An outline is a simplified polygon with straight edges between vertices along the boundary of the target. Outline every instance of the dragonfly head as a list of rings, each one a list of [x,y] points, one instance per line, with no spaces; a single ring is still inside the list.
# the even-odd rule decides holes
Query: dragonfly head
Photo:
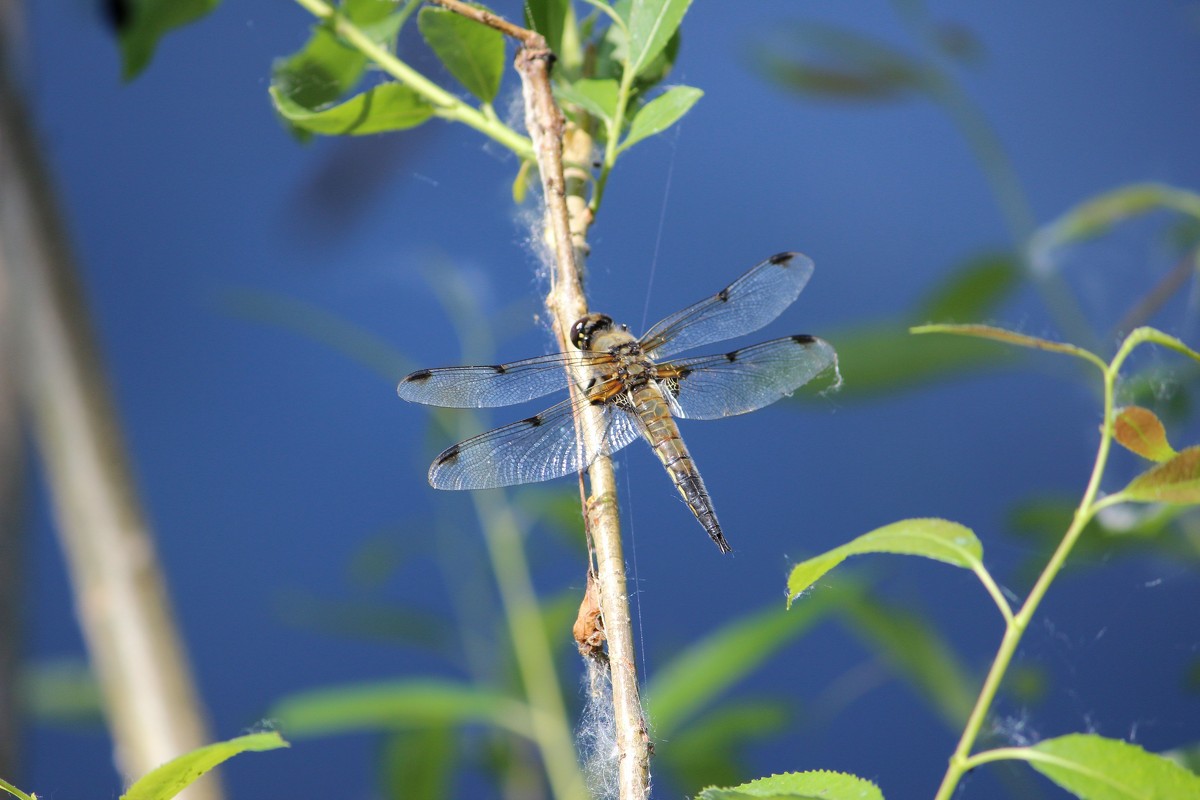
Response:
[[[605,314],[591,313],[577,320],[572,327],[570,334],[570,340],[573,346],[581,350],[589,350],[595,336],[613,328],[613,320]]]

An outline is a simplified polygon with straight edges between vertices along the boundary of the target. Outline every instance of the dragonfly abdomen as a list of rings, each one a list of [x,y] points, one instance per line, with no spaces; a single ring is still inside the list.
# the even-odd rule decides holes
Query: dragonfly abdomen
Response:
[[[632,395],[633,404],[644,425],[645,437],[668,473],[684,501],[723,553],[731,551],[715,514],[710,496],[670,413],[666,402],[659,388],[651,383],[633,390]]]

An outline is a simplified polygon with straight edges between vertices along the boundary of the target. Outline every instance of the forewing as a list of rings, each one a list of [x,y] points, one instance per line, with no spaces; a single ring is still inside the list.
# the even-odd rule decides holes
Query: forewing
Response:
[[[566,366],[576,361],[583,364],[598,365],[611,360],[607,354],[580,352],[571,354],[559,353],[536,357],[501,365],[465,366],[416,370],[401,380],[397,389],[399,396],[405,400],[430,405],[457,408],[499,407],[531,400],[565,388],[567,384]]]
[[[789,252],[779,254],[755,266],[720,292],[666,318],[652,327],[640,341],[645,352],[655,358],[661,358],[700,346],[753,332],[773,320],[796,299],[810,278],[814,267],[812,260],[800,253]]]
[[[696,419],[715,419],[753,411],[788,395],[823,372],[836,367],[837,355],[830,343],[815,337],[798,335],[757,344],[727,354],[683,359],[659,367],[661,373],[673,376],[664,386],[675,416]]]
[[[597,407],[599,421],[594,423],[596,436],[583,439],[601,442],[595,452],[588,452],[576,434],[575,407],[591,405],[587,397],[562,402],[531,418],[497,428],[466,440],[447,449],[435,459],[429,471],[429,483],[437,489],[485,489],[547,480],[584,470],[600,453],[611,454],[624,447],[639,435],[640,425],[636,416],[610,402]]]

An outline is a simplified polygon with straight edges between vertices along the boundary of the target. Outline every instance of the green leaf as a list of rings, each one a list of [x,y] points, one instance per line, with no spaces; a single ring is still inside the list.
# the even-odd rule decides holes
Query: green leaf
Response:
[[[1153,412],[1145,408],[1137,406],[1129,406],[1119,410],[1114,421],[1114,437],[1117,442],[1134,453],[1152,461],[1165,462],[1175,456],[1176,452],[1168,442],[1164,426]]]
[[[628,69],[636,76],[640,75],[665,48],[678,29],[692,0],[643,0],[633,4],[627,22],[629,34]]]
[[[152,58],[159,40],[172,30],[188,24],[206,15],[218,6],[219,0],[130,0],[120,6],[127,11],[116,23],[122,60],[122,77],[126,80],[131,80],[143,71]]]
[[[985,316],[993,310],[1001,299],[1011,294],[1021,280],[1021,269],[1015,256],[1009,252],[976,256],[954,270],[942,284],[934,289],[913,316],[919,322],[970,322]]]
[[[593,116],[611,125],[616,107],[618,91],[618,82],[613,79],[582,79],[569,84],[563,83],[555,86],[555,93],[560,100],[577,106]]]
[[[504,37],[500,31],[443,8],[425,7],[418,13],[418,27],[423,37],[452,75],[472,94],[485,103],[491,103],[497,95],[506,63]]]
[[[676,732],[669,747],[664,747],[655,754],[655,764],[660,768],[665,768],[677,776],[676,783],[683,788],[731,784],[740,778],[742,771],[738,764],[741,747],[749,742],[769,738],[784,728],[790,716],[786,703],[781,703],[778,699],[759,701],[740,699],[737,703],[706,712]]]
[[[628,134],[617,151],[621,152],[641,140],[664,131],[681,118],[704,95],[700,89],[684,86],[677,86],[671,88],[642,107],[633,119]]]
[[[99,686],[87,663],[82,659],[44,659],[27,664],[20,675],[19,690],[23,713],[43,724],[104,728],[103,700]]]
[[[850,774],[821,770],[798,773],[777,774],[729,788],[710,787],[701,792],[696,800],[883,800],[883,795],[878,786],[871,782]]]
[[[1200,446],[1195,446],[1181,451],[1172,458],[1139,475],[1121,492],[1128,500],[1140,502],[1156,502],[1186,504],[1200,503]]]
[[[30,796],[6,781],[0,778],[0,789],[21,800],[36,800],[36,796]]]
[[[682,729],[683,723],[716,695],[744,677],[790,641],[806,631],[833,608],[837,595],[830,593],[804,605],[799,619],[791,620],[791,615],[772,610],[757,613],[733,622],[704,637],[657,671],[644,692],[648,717],[653,720],[656,735],[665,739]]]
[[[547,45],[554,53],[561,55],[564,31],[571,7],[570,0],[524,0],[524,12],[526,25],[539,33],[546,39]]]
[[[203,747],[176,758],[156,768],[139,779],[122,796],[122,800],[170,800],[203,775],[226,760],[243,752],[271,750],[290,746],[278,733],[272,731],[245,735]]]
[[[277,60],[272,69],[272,91],[307,110],[318,110],[337,101],[358,84],[365,71],[369,59],[360,51],[343,43],[328,24],[314,25],[313,34],[303,48],[289,57]],[[390,50],[399,31],[414,7],[411,2],[397,12],[395,3],[390,0],[347,0],[338,8],[339,12],[361,28],[375,41]],[[303,137],[310,134],[292,125],[294,132]]]
[[[1153,182],[1128,185],[1096,196],[1076,206],[1054,221],[1042,227],[1030,241],[1031,259],[1037,264],[1046,265],[1050,263],[1052,250],[1063,245],[1080,242],[1102,235],[1118,222],[1159,209],[1170,209],[1194,218],[1200,218],[1200,194]]]
[[[457,756],[455,730],[445,726],[434,726],[424,730],[399,733],[389,738],[383,749],[382,782],[386,788],[386,795],[394,800],[438,800],[454,796],[451,786]]]
[[[364,135],[411,128],[421,124],[434,115],[434,108],[411,88],[399,83],[392,82],[379,85],[342,103],[318,110],[308,109],[295,102],[274,87],[269,91],[278,113],[294,125],[304,130],[325,135]]]
[[[977,696],[977,685],[954,651],[924,617],[892,604],[886,605],[864,594],[848,605],[843,612],[852,628],[895,670],[927,698],[952,730],[960,729],[967,719]]]
[[[869,397],[927,383],[938,378],[975,373],[1013,363],[1016,358],[1010,350],[997,347],[981,346],[976,342],[953,337],[919,338],[908,335],[909,322],[900,320],[871,323],[846,330],[829,332],[828,340],[836,343],[841,369],[854,379],[846,382],[839,393],[839,398]]]
[[[971,530],[957,523],[935,518],[917,518],[896,522],[864,534],[846,544],[800,563],[793,568],[788,579],[788,605],[816,581],[851,555],[874,553],[888,553],[921,556],[968,569],[981,567],[982,545]]]
[[[1200,797],[1200,778],[1174,762],[1129,743],[1089,734],[1072,734],[1040,742],[1029,748],[1028,759],[1030,765],[1064,789],[1084,800],[1176,800]]]
[[[358,731],[391,730],[432,725],[453,725],[476,722],[488,724],[529,737],[533,728],[528,707],[508,695],[481,687],[434,679],[412,679],[389,682],[357,684],[302,692],[285,698],[274,706],[268,715],[292,736],[309,736]]]
[[[750,53],[756,68],[770,80],[789,90],[805,95],[843,100],[871,100],[894,99],[917,92],[928,92],[939,80],[934,70],[884,42],[846,29],[815,23],[805,23],[791,27],[778,44],[757,47]]]

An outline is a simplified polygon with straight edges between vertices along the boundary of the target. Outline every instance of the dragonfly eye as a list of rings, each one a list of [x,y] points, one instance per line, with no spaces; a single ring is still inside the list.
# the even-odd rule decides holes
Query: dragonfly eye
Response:
[[[576,321],[572,327],[570,334],[570,340],[573,346],[581,350],[589,349],[593,338],[596,334],[612,327],[613,322],[611,318],[605,315],[592,313],[585,316]]]

